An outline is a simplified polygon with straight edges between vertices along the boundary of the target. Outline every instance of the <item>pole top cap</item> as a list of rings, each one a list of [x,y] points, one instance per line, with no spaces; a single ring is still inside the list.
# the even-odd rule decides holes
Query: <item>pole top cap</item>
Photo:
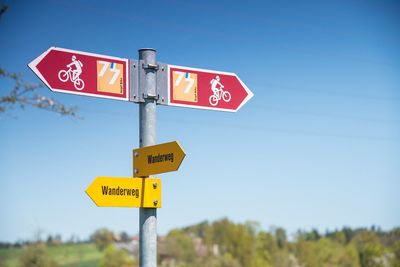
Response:
[[[156,52],[156,49],[152,48],[142,48],[138,50],[139,52],[146,51],[152,51]]]

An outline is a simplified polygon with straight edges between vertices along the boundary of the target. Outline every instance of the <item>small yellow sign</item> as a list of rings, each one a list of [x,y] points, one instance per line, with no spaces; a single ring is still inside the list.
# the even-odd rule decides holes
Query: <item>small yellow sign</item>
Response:
[[[173,98],[174,100],[178,100],[197,103],[198,101],[198,83],[197,74],[195,73],[186,72],[178,71],[173,71],[172,78],[173,76]]]
[[[177,142],[173,141],[174,142],[165,143],[157,145],[139,148],[133,150],[133,166],[134,172],[133,177],[139,177],[148,176],[154,174],[169,172],[178,170],[179,167],[185,157],[185,153]]]
[[[113,62],[97,60],[97,91],[102,92],[118,94],[123,94],[123,83],[124,85],[123,76],[124,72],[123,71],[123,64],[120,64]]]
[[[126,207],[161,208],[161,180],[158,178],[133,178],[111,177],[97,177],[85,191],[97,206],[102,207]]]

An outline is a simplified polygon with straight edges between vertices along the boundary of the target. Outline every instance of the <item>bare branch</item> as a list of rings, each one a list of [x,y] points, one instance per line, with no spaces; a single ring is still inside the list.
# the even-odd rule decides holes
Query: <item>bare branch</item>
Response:
[[[74,118],[83,119],[77,115],[78,110],[78,106],[68,107],[54,99],[39,94],[37,90],[46,86],[40,83],[32,83],[24,81],[21,74],[8,72],[4,69],[0,67],[0,77],[11,80],[14,84],[13,88],[9,90],[7,94],[0,97],[0,114],[4,113],[11,109],[17,104],[20,108],[24,108],[27,106],[35,107],[41,109],[57,113],[64,116],[70,116]]]
[[[3,3],[0,7],[0,19],[4,13],[8,10],[8,6],[4,4]]]

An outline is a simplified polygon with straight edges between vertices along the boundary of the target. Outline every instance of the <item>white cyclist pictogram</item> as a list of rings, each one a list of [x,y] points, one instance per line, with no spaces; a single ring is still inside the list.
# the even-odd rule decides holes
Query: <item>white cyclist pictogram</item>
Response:
[[[67,82],[69,80],[73,83],[75,88],[80,91],[81,89],[82,91],[85,85],[83,80],[79,77],[81,74],[83,65],[81,61],[77,59],[75,55],[73,55],[72,58],[72,62],[66,66],[69,69],[65,70],[61,70],[58,72],[58,76],[59,80],[63,82]]]
[[[216,106],[219,102],[219,100],[223,99],[226,102],[230,102],[231,98],[231,94],[227,91],[223,90],[224,87],[220,81],[220,77],[217,75],[215,78],[210,81],[211,87],[212,92],[213,90],[213,96],[212,94],[209,98],[209,102],[212,106]]]

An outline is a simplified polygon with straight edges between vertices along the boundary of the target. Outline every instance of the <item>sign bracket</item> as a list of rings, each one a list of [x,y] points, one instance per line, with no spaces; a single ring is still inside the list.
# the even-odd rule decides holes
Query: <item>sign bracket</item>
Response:
[[[137,60],[131,59],[129,59],[129,64],[130,70],[131,70],[129,74],[130,82],[130,95],[129,100],[132,102],[139,102],[138,99],[139,94],[138,89],[138,64]]]
[[[156,80],[157,92],[158,96],[157,103],[159,105],[168,105],[169,101],[168,86],[164,86],[168,84],[168,65],[163,63],[158,62],[159,69],[157,72],[157,82]]]
[[[149,69],[158,71],[159,67],[157,64],[142,64],[142,68],[145,69]]]

